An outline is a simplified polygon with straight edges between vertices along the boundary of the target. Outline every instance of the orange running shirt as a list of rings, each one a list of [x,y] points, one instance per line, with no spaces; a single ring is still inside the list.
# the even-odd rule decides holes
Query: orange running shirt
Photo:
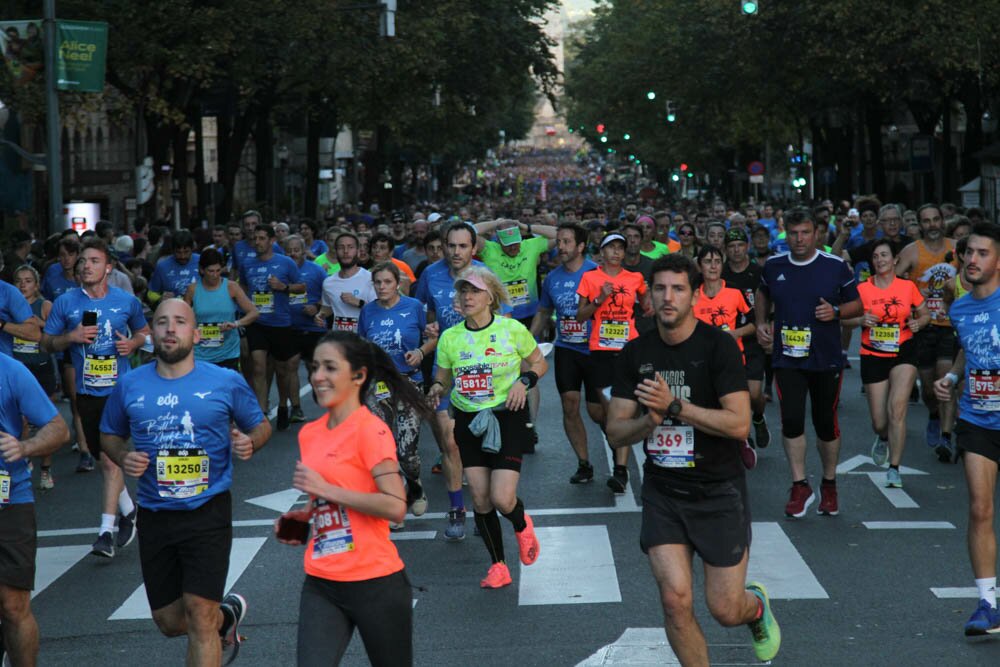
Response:
[[[703,284],[699,289],[697,302],[693,307],[696,318],[712,326],[728,331],[737,329],[738,314],[746,314],[750,312],[750,308],[740,290],[726,287],[722,280],[722,287],[715,297],[710,297],[705,293]],[[742,337],[736,339],[739,349],[743,352],[743,344]]]
[[[613,293],[603,301],[594,313],[589,346],[590,351],[621,351],[627,342],[637,337],[634,316],[634,306],[639,295],[645,294],[647,287],[642,274],[622,269],[616,276],[612,277],[599,267],[583,273],[576,293],[594,302],[600,297],[604,283],[609,281],[613,287]]]
[[[912,338],[913,334],[906,323],[913,309],[924,303],[924,298],[913,281],[896,277],[888,288],[882,289],[875,285],[874,276],[858,286],[864,311],[872,313],[881,320],[880,326],[872,328],[862,328],[860,353],[880,357],[892,357],[897,355],[901,345]]]
[[[917,259],[907,277],[915,283],[920,290],[927,290],[928,307],[931,313],[931,324],[937,326],[951,327],[944,298],[945,285],[957,275],[957,261],[955,257],[955,240],[945,238],[942,250],[937,253],[932,253],[921,239],[914,242],[917,253]]]
[[[389,575],[402,570],[404,565],[390,539],[389,521],[314,498],[313,525],[304,560],[306,574],[333,581],[361,581]],[[370,470],[384,460],[397,461],[396,445],[391,431],[384,422],[362,406],[332,430],[328,429],[326,415],[303,426],[299,435],[301,461],[308,467],[318,472],[328,483],[357,492],[368,493],[379,492]]]

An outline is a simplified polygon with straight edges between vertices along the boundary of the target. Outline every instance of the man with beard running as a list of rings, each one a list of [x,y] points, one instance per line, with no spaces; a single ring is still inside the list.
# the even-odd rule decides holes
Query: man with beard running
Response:
[[[130,476],[138,478],[139,515],[142,527],[139,542],[142,575],[154,622],[166,637],[188,635],[187,665],[220,666],[223,644],[232,645],[234,659],[239,647],[239,627],[248,607],[243,596],[225,591],[232,540],[232,458],[247,460],[270,438],[271,430],[250,387],[237,372],[194,359],[193,350],[200,337],[193,309],[180,299],[165,299],[153,316],[153,339],[156,362],[139,367],[116,385],[106,403],[100,427],[103,454]],[[127,439],[132,438],[134,450],[127,448]]]

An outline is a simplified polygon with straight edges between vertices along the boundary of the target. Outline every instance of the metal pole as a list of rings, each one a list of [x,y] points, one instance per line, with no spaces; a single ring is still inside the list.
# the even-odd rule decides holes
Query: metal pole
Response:
[[[61,126],[58,102],[56,57],[58,46],[58,39],[55,15],[55,0],[44,0],[44,18],[43,22],[44,34],[46,86],[46,113],[47,157],[46,164],[48,180],[49,222],[49,233],[57,233],[66,227],[63,212],[61,156]]]

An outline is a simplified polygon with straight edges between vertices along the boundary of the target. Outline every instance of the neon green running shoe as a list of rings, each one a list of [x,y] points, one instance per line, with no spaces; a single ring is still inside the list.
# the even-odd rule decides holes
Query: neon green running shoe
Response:
[[[763,612],[760,618],[748,624],[753,637],[752,642],[757,659],[764,662],[768,662],[774,659],[778,653],[781,642],[781,635],[780,628],[771,611],[769,600],[765,587],[761,584],[756,582],[751,582],[746,585],[746,589],[753,593],[762,602]]]

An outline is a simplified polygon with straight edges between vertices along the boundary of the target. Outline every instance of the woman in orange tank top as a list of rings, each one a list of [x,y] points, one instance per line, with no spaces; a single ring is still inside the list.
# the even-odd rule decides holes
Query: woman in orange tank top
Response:
[[[363,405],[362,399],[373,382],[384,382],[396,400],[430,417],[428,404],[415,386],[399,374],[391,358],[381,349],[353,333],[337,331],[324,335],[315,349],[310,378],[317,402],[327,409],[322,417],[303,426],[299,436],[301,458],[294,473],[293,487],[310,496],[306,509],[284,513],[275,523],[275,534],[280,542],[291,545],[305,544],[305,578],[300,599],[298,635],[298,666],[339,665],[356,627],[359,631],[372,666],[412,665],[412,591],[403,564],[389,536],[389,521],[402,522],[406,512],[406,496],[391,429]]]

